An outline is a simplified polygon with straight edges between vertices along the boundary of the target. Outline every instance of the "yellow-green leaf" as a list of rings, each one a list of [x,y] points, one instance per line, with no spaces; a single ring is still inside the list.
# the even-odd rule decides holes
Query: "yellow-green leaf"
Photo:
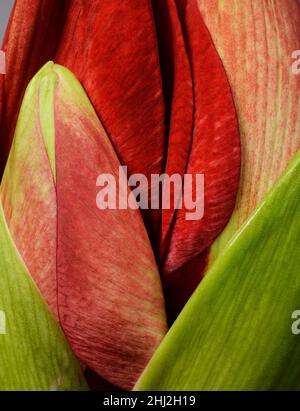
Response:
[[[14,244],[7,227],[1,202],[0,203],[0,330],[0,390],[81,390],[87,388],[78,363],[74,357],[57,322],[53,318],[32,279]]]

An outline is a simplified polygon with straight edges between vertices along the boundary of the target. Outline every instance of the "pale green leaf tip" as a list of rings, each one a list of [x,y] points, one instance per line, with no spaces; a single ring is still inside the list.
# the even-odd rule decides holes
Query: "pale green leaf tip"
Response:
[[[39,120],[43,138],[51,169],[54,179],[56,179],[55,141],[55,112],[56,98],[63,97],[70,100],[70,104],[76,104],[93,111],[88,98],[83,88],[72,72],[66,68],[51,61],[49,61],[39,70],[30,82],[26,90],[18,121],[21,125],[26,119],[26,115],[30,114],[32,109],[32,105],[37,103],[36,96],[38,93],[38,106]],[[18,124],[17,125],[15,139],[17,138]],[[60,96],[58,95],[59,90]]]

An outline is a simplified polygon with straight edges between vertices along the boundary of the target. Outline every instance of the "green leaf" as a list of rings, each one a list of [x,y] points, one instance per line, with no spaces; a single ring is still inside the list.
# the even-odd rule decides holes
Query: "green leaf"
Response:
[[[0,390],[81,390],[87,388],[78,363],[75,359],[58,324],[51,315],[36,286],[33,282],[12,240],[5,221],[1,201],[0,203],[0,333]]]
[[[299,210],[300,192],[300,152],[298,152],[288,169],[259,207],[243,226],[214,264],[172,327],[138,383],[135,389],[147,390],[300,390],[300,335],[293,335],[291,327],[293,322],[292,313],[300,307],[300,214]]]

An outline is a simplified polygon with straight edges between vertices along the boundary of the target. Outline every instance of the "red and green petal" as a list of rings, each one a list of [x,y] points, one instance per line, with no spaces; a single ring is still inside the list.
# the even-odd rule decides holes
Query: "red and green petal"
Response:
[[[2,183],[2,197],[9,228],[34,280],[59,320],[72,347],[79,359],[109,381],[124,388],[131,388],[143,370],[166,331],[164,304],[159,276],[151,248],[139,210],[99,210],[96,205],[97,189],[96,185],[97,175],[108,172],[117,177],[120,164],[114,150],[83,89],[73,75],[66,68],[48,63],[35,77],[30,84],[25,96],[17,126],[15,138]]]

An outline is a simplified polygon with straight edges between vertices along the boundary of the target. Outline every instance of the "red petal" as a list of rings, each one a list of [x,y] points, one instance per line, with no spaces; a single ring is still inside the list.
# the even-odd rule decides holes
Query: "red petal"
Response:
[[[98,125],[94,116],[79,105],[70,104],[74,91],[74,87],[67,96],[66,91],[59,85],[55,106],[56,153],[58,225],[57,250],[57,271],[58,309],[60,321],[74,351],[80,356],[81,360],[109,381],[124,388],[131,388],[145,367],[165,332],[164,307],[159,277],[151,248],[138,210],[97,210],[95,199],[99,190],[95,185],[98,174],[109,173],[117,177],[119,173],[119,162],[104,132]]]
[[[188,1],[186,8],[181,8],[192,71],[194,94],[194,126],[192,140],[192,145],[186,172],[192,174],[203,173],[205,179],[204,202],[204,217],[198,221],[186,221],[185,217],[186,209],[178,210],[170,237],[169,247],[164,264],[164,271],[170,279],[172,273],[207,249],[222,230],[228,221],[234,208],[238,187],[240,167],[240,149],[238,125],[230,87],[222,63],[200,14],[195,1]],[[185,283],[184,272],[179,287]]]
[[[191,68],[187,52],[183,33],[175,2],[174,0],[158,1],[154,1],[156,22],[160,47],[160,61],[163,75],[164,93],[166,103],[168,132],[168,145],[165,172],[169,176],[178,173],[182,176],[185,172],[187,165],[191,143],[193,127],[193,111],[194,107],[193,94],[193,88]],[[161,234],[160,239],[160,259],[164,256],[166,248],[168,244],[171,226],[174,216],[175,210],[173,208],[162,210]],[[174,193],[173,186],[171,186],[171,198]]]
[[[94,0],[90,2],[74,0],[71,4],[56,61],[68,67],[82,83],[88,94],[98,115],[102,122],[113,144],[121,163],[127,166],[129,174],[142,173],[150,178],[151,173],[161,173],[165,142],[164,117],[164,107],[161,84],[161,76],[159,63],[155,28],[150,0],[124,0],[120,1],[102,0]],[[159,213],[151,210],[143,212],[152,238],[157,234]]]

